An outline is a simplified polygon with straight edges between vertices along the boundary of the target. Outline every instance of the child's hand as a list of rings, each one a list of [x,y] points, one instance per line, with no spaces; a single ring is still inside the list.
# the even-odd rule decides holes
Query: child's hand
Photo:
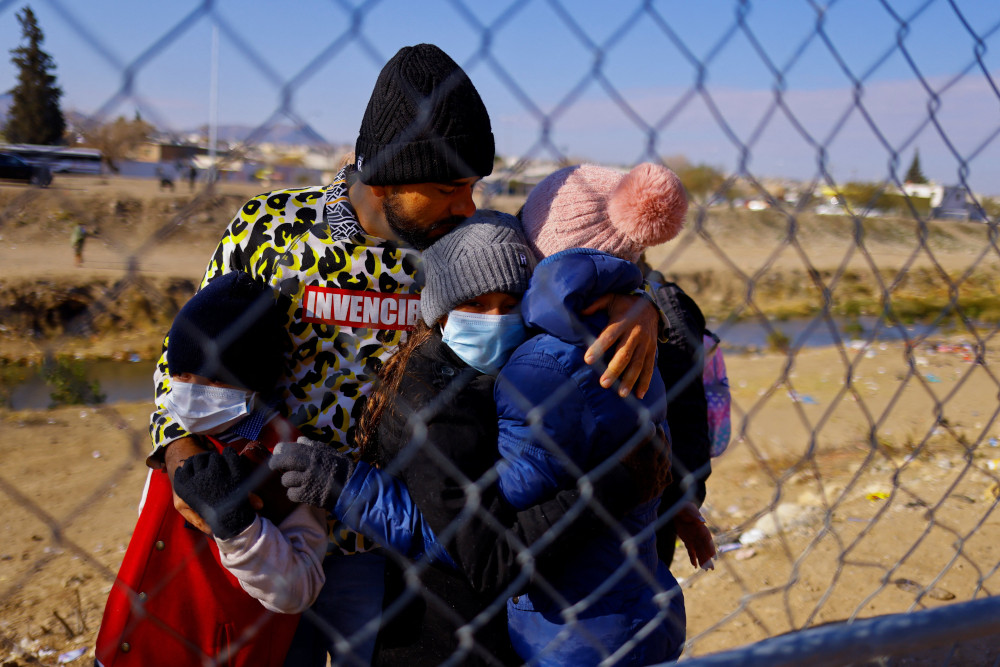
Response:
[[[226,448],[222,455],[215,451],[207,451],[188,458],[174,474],[173,486],[176,493],[209,524],[215,536],[221,539],[228,539],[242,533],[257,517],[248,495],[252,487],[252,471],[249,462],[244,460],[232,449]]]
[[[188,436],[174,441],[165,447],[164,460],[164,468],[168,474],[172,490],[174,507],[190,525],[207,534],[212,534],[211,527],[198,515],[196,511],[181,498],[173,488],[173,481],[174,475],[188,458],[206,451],[195,437]]]
[[[303,503],[324,508],[331,512],[336,505],[343,489],[354,468],[354,460],[349,456],[340,453],[334,448],[301,436],[297,442],[281,442],[276,445],[271,456],[268,460],[268,466],[273,470],[282,472],[281,481],[287,492],[288,498],[294,502]]]
[[[714,569],[713,559],[716,555],[716,549],[712,535],[697,507],[693,503],[687,502],[678,512],[674,519],[677,534],[685,545],[692,565],[704,569]]]

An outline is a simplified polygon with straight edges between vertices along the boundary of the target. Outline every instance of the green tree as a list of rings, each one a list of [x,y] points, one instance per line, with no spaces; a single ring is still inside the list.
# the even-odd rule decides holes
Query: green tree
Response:
[[[928,180],[922,171],[920,163],[919,150],[916,150],[911,165],[906,173],[905,182],[917,184],[924,184],[928,182]]]
[[[696,199],[704,201],[716,193],[723,194],[718,192],[722,187],[726,180],[725,176],[718,170],[708,165],[686,165],[674,170],[690,196]]]
[[[884,194],[884,186],[876,183],[862,182],[848,182],[839,187],[838,192],[839,197],[852,209],[858,212],[874,208],[878,208],[879,198]]]
[[[56,78],[52,71],[56,68],[52,57],[41,49],[44,36],[30,7],[25,6],[17,16],[22,28],[22,37],[26,43],[12,50],[12,61],[18,68],[18,83],[10,92],[13,98],[4,132],[7,141],[13,143],[38,144],[52,145],[62,142],[65,128],[65,121],[59,103],[62,91],[56,84]]]

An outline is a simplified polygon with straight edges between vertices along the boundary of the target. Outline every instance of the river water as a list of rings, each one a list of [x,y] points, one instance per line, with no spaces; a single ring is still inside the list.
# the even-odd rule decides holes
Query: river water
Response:
[[[826,322],[810,320],[769,321],[769,326],[787,336],[791,347],[817,347],[833,345],[838,337],[844,344],[852,340],[897,341],[907,338],[918,338],[946,333],[927,325],[876,328],[878,318],[862,318],[851,322],[837,321],[835,331]],[[135,362],[93,361],[83,363],[88,378],[98,381],[101,390],[106,396],[106,403],[149,401],[152,405],[154,361]],[[737,322],[710,322],[708,327],[719,335],[726,348],[737,350],[767,349],[768,345],[768,329],[758,321],[749,320]],[[11,394],[10,407],[17,410],[48,408],[51,402],[49,395],[50,389],[40,375],[35,374],[15,388]]]

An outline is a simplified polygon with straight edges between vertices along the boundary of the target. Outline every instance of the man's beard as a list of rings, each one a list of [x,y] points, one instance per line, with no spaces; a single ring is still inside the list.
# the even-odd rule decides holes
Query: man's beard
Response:
[[[425,250],[444,234],[434,233],[441,229],[445,229],[445,233],[467,219],[462,216],[453,216],[436,222],[427,228],[419,228],[411,220],[400,213],[398,201],[393,195],[383,199],[383,210],[387,223],[398,238],[408,245],[418,250]]]

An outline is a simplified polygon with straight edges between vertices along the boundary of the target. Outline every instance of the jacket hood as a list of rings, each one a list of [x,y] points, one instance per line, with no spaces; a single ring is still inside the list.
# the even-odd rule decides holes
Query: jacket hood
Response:
[[[599,297],[609,292],[629,293],[641,286],[643,281],[641,270],[634,264],[600,251],[589,249],[570,249],[550,256],[537,265],[529,287],[522,300],[522,315],[528,327],[541,330],[562,340],[575,344],[589,344],[595,333],[606,326],[608,318],[604,310],[586,317],[578,314]]]

